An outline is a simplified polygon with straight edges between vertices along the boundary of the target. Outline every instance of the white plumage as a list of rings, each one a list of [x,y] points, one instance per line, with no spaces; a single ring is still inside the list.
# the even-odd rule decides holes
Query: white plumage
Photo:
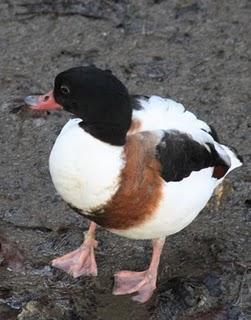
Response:
[[[57,190],[65,201],[86,212],[102,206],[111,199],[118,189],[120,173],[124,166],[123,154],[124,146],[112,146],[95,138],[78,126],[81,119],[76,118],[71,120],[65,125],[57,139],[50,155],[50,170],[53,182]],[[190,223],[204,207],[212,195],[215,188],[223,179],[218,180],[212,177],[213,168],[209,167],[192,173],[181,181],[175,182],[163,182],[162,199],[157,210],[149,220],[139,226],[124,230],[110,230],[113,232],[130,238],[143,239],[162,237],[178,232]],[[153,96],[148,100],[138,100],[142,106],[142,110],[133,110],[133,120],[139,120],[141,124],[139,131],[151,131],[168,130],[177,130],[191,135],[193,139],[202,144],[209,142],[214,144],[216,149],[224,160],[231,165],[228,172],[241,165],[241,163],[230,149],[216,142],[209,133],[211,128],[204,122],[198,119],[193,113],[186,111],[183,105],[170,99]]]
[[[135,110],[133,114],[133,119],[141,121],[140,131],[156,130],[160,129],[165,130],[177,130],[191,135],[194,140],[204,145],[207,143],[213,143],[217,151],[221,156],[230,166],[227,174],[234,169],[242,165],[240,161],[232,151],[227,146],[220,144],[214,140],[210,133],[211,130],[207,123],[199,119],[191,112],[186,110],[182,104],[170,99],[164,98],[157,96],[151,96],[148,100],[140,99],[139,101],[143,108],[140,110]]]
[[[75,118],[68,121],[57,138],[50,155],[49,166],[52,179],[56,189],[66,202],[86,212],[93,210],[105,203],[114,195],[118,188],[118,178],[124,165],[123,156],[123,147],[112,146],[97,139],[84,131],[78,124],[83,120]]]
[[[120,235],[135,239],[153,239],[153,252],[151,262],[147,270],[139,272],[125,270],[116,273],[113,293],[117,295],[135,293],[133,300],[144,303],[150,298],[156,286],[159,261],[166,236],[178,232],[189,224],[204,207],[212,195],[215,188],[231,170],[241,165],[238,156],[227,147],[215,141],[211,133],[210,126],[185,109],[183,105],[172,100],[154,96],[148,99],[141,97],[135,104],[135,97],[130,96],[124,85],[109,71],[90,66],[72,68],[57,75],[53,91],[41,96],[31,96],[24,99],[35,110],[63,109],[79,117],[69,121],[63,128],[52,149],[49,162],[51,176],[56,189],[65,201],[92,220],[83,244],[77,249],[52,261],[52,265],[76,277],[83,275],[98,275],[94,252],[97,245],[95,238],[96,223]]]

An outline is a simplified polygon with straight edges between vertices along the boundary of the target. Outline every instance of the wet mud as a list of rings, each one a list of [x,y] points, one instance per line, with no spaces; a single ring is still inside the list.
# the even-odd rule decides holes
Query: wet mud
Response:
[[[44,0],[1,0],[0,5],[0,123],[0,141],[1,147],[0,164],[0,320],[68,319],[73,320],[125,320],[129,319],[172,320],[242,320],[251,318],[250,300],[250,224],[251,220],[250,199],[250,149],[250,2],[246,0],[234,1],[164,0],[116,0],[79,1],[63,0],[50,1]],[[201,118],[214,125],[222,142],[236,147],[246,163],[242,168],[231,173],[222,187],[193,223],[181,232],[168,238],[163,253],[159,270],[158,287],[148,304],[138,305],[128,297],[116,297],[111,294],[113,283],[113,273],[121,269],[142,270],[148,265],[151,254],[150,241],[133,241],[121,238],[99,228],[97,233],[98,247],[96,251],[99,276],[75,279],[50,266],[51,259],[79,246],[89,223],[69,208],[56,193],[48,173],[48,159],[52,144],[69,115],[60,112],[48,113],[29,112],[22,106],[25,95],[49,91],[58,72],[71,67],[95,63],[99,67],[111,69],[127,86],[131,93],[138,94],[169,96],[182,103]]]

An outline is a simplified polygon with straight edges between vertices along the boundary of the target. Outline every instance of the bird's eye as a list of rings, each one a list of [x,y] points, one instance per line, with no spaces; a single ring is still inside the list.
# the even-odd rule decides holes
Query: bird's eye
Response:
[[[70,91],[69,87],[65,85],[61,85],[60,88],[61,93],[65,94],[63,95],[67,95],[71,92]]]

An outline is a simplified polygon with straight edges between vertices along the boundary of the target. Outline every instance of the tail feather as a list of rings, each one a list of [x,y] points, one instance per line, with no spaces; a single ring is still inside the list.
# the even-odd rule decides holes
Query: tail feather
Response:
[[[227,175],[233,170],[241,166],[242,166],[243,162],[242,157],[238,155],[234,152],[228,147],[224,145],[220,145],[223,150],[224,150],[228,157],[230,164],[230,166],[228,170],[224,176],[224,177],[223,177],[217,181],[217,185],[218,185],[223,181],[226,175]]]
[[[237,155],[238,154],[234,151],[233,151],[228,147],[224,145],[221,145],[221,146],[225,151],[229,157],[231,162],[230,168],[229,169],[227,173],[227,174],[236,168],[242,166],[243,162],[243,160],[241,156]]]

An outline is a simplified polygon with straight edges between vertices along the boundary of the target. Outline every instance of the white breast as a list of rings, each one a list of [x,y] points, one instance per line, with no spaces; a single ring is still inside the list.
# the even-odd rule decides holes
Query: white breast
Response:
[[[94,209],[104,204],[114,195],[118,188],[118,183],[120,172],[124,165],[123,158],[123,147],[112,146],[97,139],[84,131],[78,124],[82,119],[72,119],[65,125],[57,139],[50,154],[49,165],[51,176],[56,189],[65,201],[78,208],[87,211]]]

